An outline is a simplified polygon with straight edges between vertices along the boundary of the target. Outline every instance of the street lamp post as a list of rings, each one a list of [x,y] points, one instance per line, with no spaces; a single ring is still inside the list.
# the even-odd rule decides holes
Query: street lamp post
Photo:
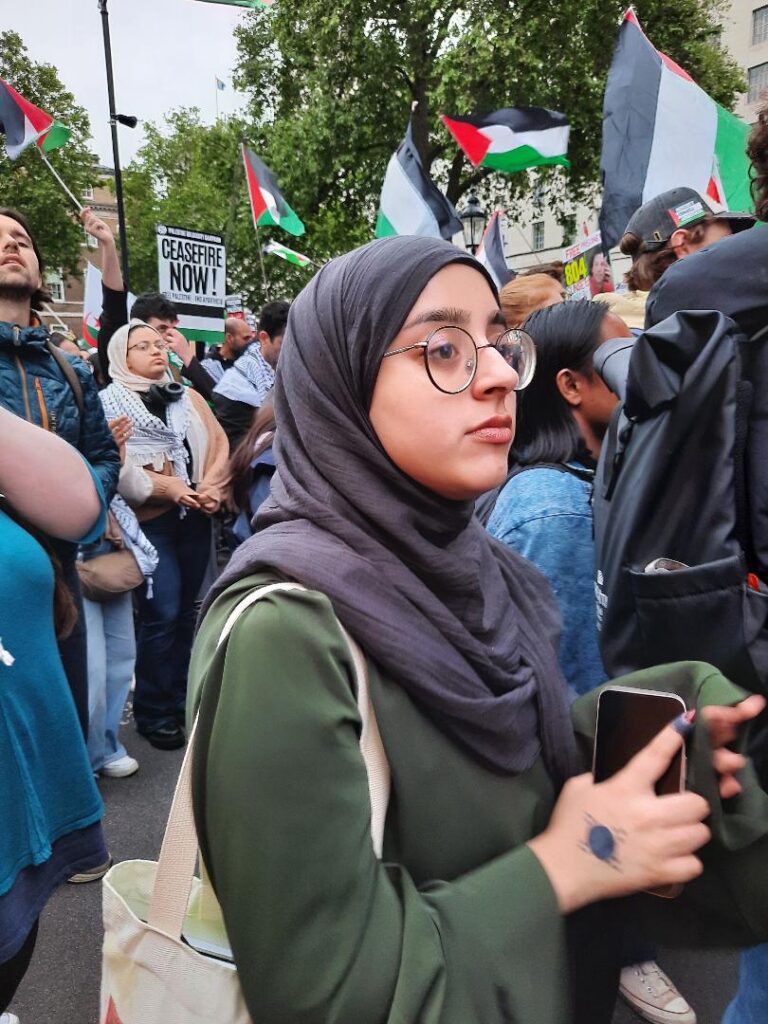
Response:
[[[129,266],[122,177],[119,155],[117,127],[118,122],[128,127],[136,128],[137,118],[130,115],[123,115],[115,113],[115,101],[109,19],[106,0],[97,0],[102,19],[110,121],[115,179],[115,191],[117,204],[123,285],[126,292],[130,291],[129,278]]]
[[[479,246],[485,229],[487,219],[486,214],[480,205],[476,194],[473,189],[469,194],[465,207],[458,215],[462,225],[465,246],[474,256]]]

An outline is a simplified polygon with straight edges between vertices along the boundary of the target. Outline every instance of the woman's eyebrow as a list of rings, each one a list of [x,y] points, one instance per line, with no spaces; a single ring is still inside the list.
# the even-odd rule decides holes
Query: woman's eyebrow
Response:
[[[406,330],[421,324],[439,323],[446,325],[462,325],[467,323],[470,318],[470,314],[465,310],[448,306],[447,308],[437,308],[418,314],[405,324],[402,330]]]

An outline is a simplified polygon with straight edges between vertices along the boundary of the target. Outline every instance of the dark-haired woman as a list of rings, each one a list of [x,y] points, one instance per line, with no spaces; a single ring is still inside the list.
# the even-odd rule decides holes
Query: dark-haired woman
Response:
[[[39,535],[72,543],[93,541],[104,529],[106,507],[97,477],[76,450],[60,438],[0,408],[0,490],[3,496],[0,521],[0,1022],[17,1022],[15,1015],[4,1013],[29,963],[35,943],[39,914],[56,888],[72,876],[93,871],[108,860],[101,830],[102,804],[93,779],[75,707],[57,648],[57,639],[71,631],[78,611],[63,583],[60,564],[35,538]]]
[[[585,693],[606,680],[598,649],[594,599],[594,548],[592,534],[591,494],[595,467],[605,430],[617,400],[592,367],[596,347],[610,338],[631,336],[628,327],[602,303],[582,301],[554,305],[533,314],[524,327],[536,342],[538,371],[518,402],[516,435],[511,457],[515,469],[500,493],[488,523],[488,532],[533,562],[549,580],[559,604],[563,622],[559,660],[563,673],[577,694]]]
[[[138,627],[133,711],[137,729],[157,749],[175,749],[185,744],[183,727],[188,667],[196,614],[196,603],[210,557],[212,516],[220,507],[228,457],[227,438],[202,397],[194,391],[169,381],[168,344],[154,328],[134,319],[113,334],[107,348],[112,383],[99,394],[109,420],[127,416],[131,429],[125,440],[126,464],[143,470],[151,485],[149,497],[135,509],[143,534],[157,552],[159,561],[151,581],[137,589]]]
[[[632,335],[626,324],[603,303],[580,301],[553,306],[532,315],[524,325],[535,341],[538,359],[537,372],[529,388],[519,398],[516,439],[511,456],[516,466],[500,493],[488,524],[490,533],[533,562],[548,579],[558,603],[562,619],[560,667],[576,694],[585,694],[606,680],[599,650],[594,595],[594,549],[591,499],[595,467],[604,434],[617,400],[592,367],[596,347],[610,339]],[[620,992],[647,1019],[673,1020],[678,1024],[695,1024],[696,1016],[667,975],[656,964],[654,951],[628,939],[628,965],[621,970]]]
[[[476,261],[449,243],[427,238],[398,237],[379,240],[325,265],[292,305],[275,392],[278,468],[254,536],[238,549],[207,607],[194,651],[189,680],[199,712],[192,789],[199,841],[227,926],[247,1010],[253,1020],[273,1024],[480,1024],[605,1024],[611,1019],[616,983],[613,917],[624,904],[596,905],[674,875],[688,879],[702,870],[695,851],[710,835],[701,822],[710,805],[691,792],[659,800],[651,782],[681,745],[676,729],[666,728],[625,772],[596,787],[588,773],[564,783],[584,762],[574,743],[567,690],[556,663],[556,612],[542,577],[528,562],[488,536],[474,516],[474,498],[503,481],[513,432],[516,391],[531,377],[531,349],[506,332],[491,279]],[[373,827],[371,791],[385,793],[385,770],[367,775],[364,753],[374,728],[370,714],[364,732],[356,685],[364,670],[389,772],[389,801]],[[619,870],[593,852],[596,822],[618,838]],[[761,700],[717,711],[718,716],[751,716]],[[719,789],[705,748],[695,767]],[[359,674],[340,622],[362,649]],[[768,915],[740,941],[768,931]],[[297,580],[305,589],[258,589]],[[756,877],[743,861],[734,865],[743,880]],[[677,684],[697,670],[672,669]]]
[[[269,392],[254,417],[248,432],[239,444],[230,458],[228,482],[226,488],[226,502],[231,512],[237,517],[232,528],[232,533],[238,543],[242,543],[252,535],[252,521],[259,508],[268,497],[271,479],[275,471],[275,457],[273,448],[275,436],[275,424],[273,394]]]

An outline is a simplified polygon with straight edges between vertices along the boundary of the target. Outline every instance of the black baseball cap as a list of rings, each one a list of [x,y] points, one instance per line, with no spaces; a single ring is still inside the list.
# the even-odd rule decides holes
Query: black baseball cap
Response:
[[[633,214],[624,232],[642,240],[636,255],[655,251],[662,248],[677,229],[690,227],[707,219],[725,220],[730,224],[733,234],[751,227],[756,223],[756,218],[748,212],[715,211],[701,194],[689,187],[679,187],[664,192],[645,203]]]

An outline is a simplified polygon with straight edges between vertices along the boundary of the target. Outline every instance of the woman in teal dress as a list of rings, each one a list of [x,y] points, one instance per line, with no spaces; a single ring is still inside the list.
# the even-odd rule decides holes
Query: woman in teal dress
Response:
[[[0,408],[0,648],[0,939],[0,1020],[16,1020],[4,1012],[27,967],[34,945],[39,915],[56,887],[78,872],[87,871],[108,860],[101,829],[102,803],[90,770],[86,748],[56,642],[74,624],[74,605],[47,550],[47,537],[85,543],[99,538],[105,526],[105,505],[99,481],[79,452],[60,438]]]
[[[254,536],[240,547],[211,597],[192,657],[190,689],[198,715],[193,791],[199,842],[222,908],[249,1013],[259,1024],[505,1024],[607,1024],[618,988],[617,935],[627,911],[622,897],[671,881],[690,883],[690,904],[709,849],[722,849],[723,821],[705,721],[696,726],[691,751],[699,791],[658,799],[653,786],[684,740],[670,726],[624,772],[597,786],[587,772],[593,705],[571,721],[567,689],[557,665],[557,618],[547,584],[526,560],[488,536],[473,514],[474,498],[503,481],[513,434],[516,392],[532,374],[532,352],[520,334],[506,332],[491,279],[470,256],[440,240],[403,237],[380,240],[325,265],[292,306],[276,385],[277,471]],[[737,877],[756,879],[738,912],[705,886],[695,903],[698,928],[753,943],[768,926],[768,886],[757,875],[768,819],[760,794],[738,794],[742,757],[717,749],[723,792],[756,801],[735,840]],[[373,847],[369,785],[363,756],[354,664],[338,624],[342,623],[363,651],[375,716],[389,766],[390,786],[381,849]],[[689,706],[737,701],[740,695],[707,666],[681,666],[635,682],[681,690]],[[219,641],[231,613],[253,589],[282,580],[296,580],[307,589],[274,591],[241,613],[224,642]],[[718,748],[762,701],[719,711]],[[680,899],[671,920],[686,918]]]

